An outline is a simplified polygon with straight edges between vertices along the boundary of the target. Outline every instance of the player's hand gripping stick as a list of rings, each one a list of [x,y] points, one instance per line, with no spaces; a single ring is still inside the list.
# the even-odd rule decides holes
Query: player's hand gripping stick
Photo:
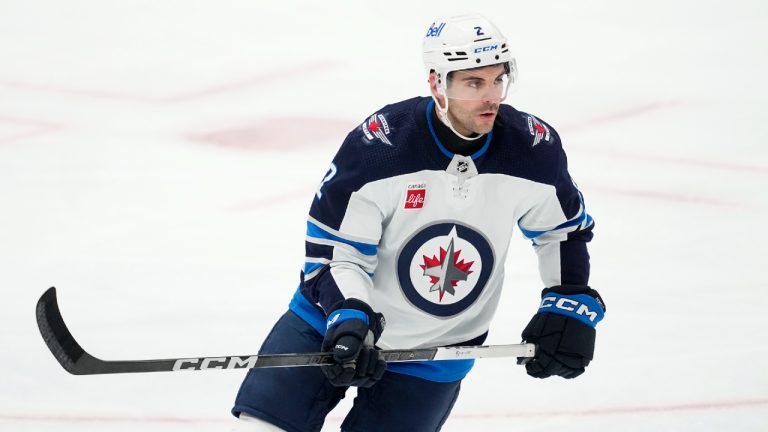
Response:
[[[587,286],[561,285],[542,290],[542,301],[538,312],[531,320],[522,333],[523,340],[537,345],[535,357],[518,359],[518,363],[525,364],[528,375],[538,378],[545,378],[556,375],[566,378],[575,378],[583,373],[593,357],[596,333],[595,326],[603,318],[606,308],[597,291]]]
[[[327,331],[322,344],[322,351],[332,353],[336,364],[328,366],[321,366],[322,370],[332,384],[336,386],[347,386],[370,387],[382,378],[386,367],[386,363],[374,345],[378,340],[384,328],[385,322],[382,314],[374,312],[365,302],[355,299],[347,299],[337,308],[328,314]]]

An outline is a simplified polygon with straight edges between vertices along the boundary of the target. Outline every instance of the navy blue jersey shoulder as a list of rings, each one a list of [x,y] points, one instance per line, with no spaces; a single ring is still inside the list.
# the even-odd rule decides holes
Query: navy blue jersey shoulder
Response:
[[[369,116],[357,127],[349,133],[333,160],[333,165],[327,174],[310,209],[311,216],[334,229],[339,229],[351,195],[370,182],[422,170],[444,170],[450,161],[438,148],[427,126],[427,111],[430,98],[417,97],[386,106]],[[581,200],[567,169],[567,160],[557,133],[552,126],[532,115],[519,111],[508,105],[501,105],[488,150],[475,160],[479,173],[504,174],[554,186],[567,216],[579,211]]]
[[[427,98],[418,97],[385,106],[368,117],[348,134],[333,160],[333,164],[319,190],[310,210],[310,215],[334,229],[339,229],[351,195],[370,182],[427,169],[446,169],[439,162],[427,154],[435,150],[427,147],[428,130],[421,123],[425,123],[422,107]]]
[[[481,173],[490,173],[505,174],[523,178],[542,183],[554,185],[557,181],[561,166],[563,153],[559,135],[550,125],[529,114],[519,111],[508,105],[501,105],[494,127],[494,136],[488,152],[479,163]]]
[[[568,165],[559,134],[552,126],[535,116],[518,110],[508,105],[501,105],[495,126],[493,140],[488,152],[478,163],[480,172],[504,174],[554,186],[565,215],[569,218],[579,213],[583,206],[583,199],[568,171]]]

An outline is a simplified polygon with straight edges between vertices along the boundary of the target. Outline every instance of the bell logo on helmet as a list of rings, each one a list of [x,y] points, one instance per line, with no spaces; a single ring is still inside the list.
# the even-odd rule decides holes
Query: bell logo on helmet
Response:
[[[425,37],[439,37],[442,31],[445,26],[445,22],[442,22],[436,26],[436,22],[433,22],[430,26],[430,27]]]

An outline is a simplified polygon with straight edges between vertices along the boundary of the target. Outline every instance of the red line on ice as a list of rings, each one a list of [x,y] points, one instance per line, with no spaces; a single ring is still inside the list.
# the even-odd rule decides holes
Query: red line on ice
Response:
[[[251,78],[214,85],[167,96],[157,96],[123,93],[106,90],[75,88],[53,85],[15,81],[6,81],[3,85],[19,89],[97,98],[147,103],[170,103],[185,102],[224,93],[240,90],[248,87],[268,85],[276,81],[294,77],[308,69],[315,71],[332,67],[338,63],[331,61],[316,61],[304,64],[292,65],[285,68],[264,72]]]
[[[574,146],[574,150],[592,152],[614,157],[636,160],[646,160],[698,167],[742,172],[746,171],[762,174],[768,174],[768,166],[706,160],[650,154],[605,148],[594,148],[578,146]],[[576,124],[564,125],[561,130],[569,133],[585,129],[591,129],[612,123],[647,114],[659,110],[678,107],[684,104],[679,101],[659,101],[622,110],[596,117]]]
[[[241,126],[209,131],[188,133],[186,137],[190,140],[218,146],[224,148],[251,150],[272,150],[286,152],[290,152],[303,147],[317,147],[318,143],[340,143],[352,127],[356,126],[355,122],[342,121],[338,119],[307,116],[294,116],[292,117],[263,117]]]
[[[290,66],[286,69],[281,69],[265,72],[256,77],[249,79],[216,85],[173,96],[162,98],[162,102],[182,102],[195,99],[202,98],[217,94],[238,90],[242,88],[267,84],[277,81],[304,75],[308,69],[314,72],[324,69],[330,69],[338,64],[334,61],[316,61],[310,63],[299,65]]]
[[[614,415],[630,415],[656,413],[739,409],[768,405],[768,399],[743,400],[657,405],[623,406],[563,411],[548,411],[475,413],[456,413],[451,415],[450,419],[459,420],[522,418],[551,417],[555,416],[584,417]],[[87,415],[43,415],[21,414],[0,414],[0,421],[71,423],[169,423],[183,424],[202,423],[228,423],[232,421],[228,416],[212,417],[131,416]],[[343,419],[339,416],[328,416],[327,421],[338,422]]]
[[[5,144],[29,138],[54,132],[64,128],[62,125],[50,123],[34,120],[3,116],[0,116],[0,123],[5,123],[25,126],[26,130],[5,136],[0,136],[0,144]]]
[[[745,203],[734,202],[705,197],[690,195],[677,194],[661,192],[649,190],[625,189],[607,187],[588,184],[583,187],[587,191],[601,192],[616,195],[670,201],[681,203],[711,205],[713,206],[735,208],[733,207],[747,207]]]
[[[249,201],[245,201],[234,205],[228,208],[228,210],[237,212],[242,211],[250,211],[264,209],[262,208],[279,205],[300,199],[304,199],[308,202],[310,202],[315,192],[314,190],[307,188],[302,188],[283,192],[277,195],[262,197]]]
[[[736,409],[768,405],[768,398],[751,400],[708,402],[661,405],[612,407],[566,411],[544,411],[480,414],[461,414],[450,417],[465,419],[500,418],[523,418],[561,416],[585,417],[611,415],[629,415],[653,413],[699,411],[718,410]]]
[[[219,423],[225,421],[224,415],[222,418],[182,417],[147,416],[148,417],[114,416],[100,416],[74,415],[70,416],[66,415],[18,415],[6,414],[0,416],[0,421],[40,422],[67,423],[172,423]]]
[[[610,113],[581,122],[577,124],[564,125],[562,129],[570,132],[582,129],[589,129],[606,124],[615,122],[642,115],[662,109],[676,107],[683,104],[678,101],[660,101],[628,108]]]
[[[768,166],[752,165],[743,164],[739,163],[715,161],[696,159],[648,154],[636,152],[611,149],[575,146],[573,150],[581,152],[589,152],[614,157],[635,160],[643,160],[676,164],[696,167],[743,172],[751,172],[761,174],[768,174]]]

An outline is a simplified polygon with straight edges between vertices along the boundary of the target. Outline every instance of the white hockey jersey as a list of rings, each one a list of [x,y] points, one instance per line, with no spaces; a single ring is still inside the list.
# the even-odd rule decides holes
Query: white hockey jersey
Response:
[[[290,308],[322,333],[325,311],[346,298],[359,298],[384,315],[387,325],[377,345],[383,349],[427,347],[483,342],[498,303],[504,279],[504,262],[515,225],[531,240],[538,255],[541,276],[545,287],[563,284],[588,284],[589,256],[585,246],[592,236],[593,219],[586,213],[583,198],[570,177],[560,139],[553,128],[533,116],[502,104],[494,127],[479,150],[468,157],[452,153],[438,140],[431,115],[434,102],[428,98],[415,98],[387,106],[371,116],[348,135],[318,189],[309,213],[306,246],[307,255],[301,284]],[[470,361],[461,370],[439,376],[406,368],[401,371],[439,381],[463,377],[472,365]],[[397,372],[400,365],[391,364],[389,369]]]

